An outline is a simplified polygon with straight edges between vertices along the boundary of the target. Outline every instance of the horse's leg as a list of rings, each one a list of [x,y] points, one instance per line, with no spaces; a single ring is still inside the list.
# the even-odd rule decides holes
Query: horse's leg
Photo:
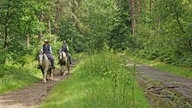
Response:
[[[62,64],[60,64],[60,75],[64,74],[62,72]]]
[[[50,69],[50,80],[53,80],[53,69]]]
[[[65,69],[66,65],[67,64],[63,65],[63,76],[65,76],[66,72],[65,74]]]
[[[70,63],[68,61],[67,66],[68,75],[70,72]]]
[[[44,75],[44,71],[42,67],[40,68],[42,72],[42,75]]]
[[[43,81],[44,82],[46,83],[47,81],[47,74],[48,68],[47,66],[44,70]]]
[[[51,79],[51,68],[48,68],[47,75],[47,80]]]

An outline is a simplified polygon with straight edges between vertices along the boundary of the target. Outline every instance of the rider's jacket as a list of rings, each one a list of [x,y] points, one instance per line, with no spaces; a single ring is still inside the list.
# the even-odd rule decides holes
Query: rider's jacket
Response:
[[[63,45],[65,46],[62,46],[62,51],[66,52],[67,54],[68,52],[68,50],[67,45]]]
[[[44,53],[49,54],[51,54],[52,53],[50,45],[48,43],[47,47],[46,45],[43,45],[43,49],[42,47]]]

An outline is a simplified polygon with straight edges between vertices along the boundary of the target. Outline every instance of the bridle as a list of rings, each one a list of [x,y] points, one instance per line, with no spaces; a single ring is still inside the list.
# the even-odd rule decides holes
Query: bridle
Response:
[[[42,53],[40,54],[39,55],[39,60],[38,60],[41,64],[44,60],[44,54]]]

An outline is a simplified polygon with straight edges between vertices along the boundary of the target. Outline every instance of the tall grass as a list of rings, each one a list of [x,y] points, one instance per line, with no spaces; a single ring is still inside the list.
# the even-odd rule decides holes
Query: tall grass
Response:
[[[27,66],[27,67],[22,66],[17,64],[13,65],[4,64],[3,66],[1,63],[0,68],[0,94],[10,91],[20,88],[21,88],[28,85],[28,84],[32,84],[31,83],[39,81],[39,77],[41,74],[41,72],[38,72],[37,69],[35,69],[32,67]]]
[[[134,67],[126,67],[124,59],[115,54],[111,51],[107,51],[101,53],[90,56],[85,56],[76,67],[73,71],[74,74],[67,79],[56,86],[51,92],[46,101],[42,104],[41,108],[54,108],[52,107],[61,108],[151,108],[145,99],[142,91],[140,90],[135,82],[135,71]]]

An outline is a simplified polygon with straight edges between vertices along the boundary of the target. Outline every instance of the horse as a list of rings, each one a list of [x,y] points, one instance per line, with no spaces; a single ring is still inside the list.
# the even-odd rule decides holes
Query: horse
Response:
[[[63,51],[62,50],[59,54],[60,66],[60,74],[64,76],[65,76],[65,75],[70,73],[70,63],[66,53]],[[67,68],[68,73],[65,73],[65,68]]]
[[[38,62],[42,72],[43,76],[43,82],[45,82],[45,83],[49,80],[47,79],[53,80],[53,70],[51,65],[51,61],[50,61],[45,53],[40,52],[38,56]]]

